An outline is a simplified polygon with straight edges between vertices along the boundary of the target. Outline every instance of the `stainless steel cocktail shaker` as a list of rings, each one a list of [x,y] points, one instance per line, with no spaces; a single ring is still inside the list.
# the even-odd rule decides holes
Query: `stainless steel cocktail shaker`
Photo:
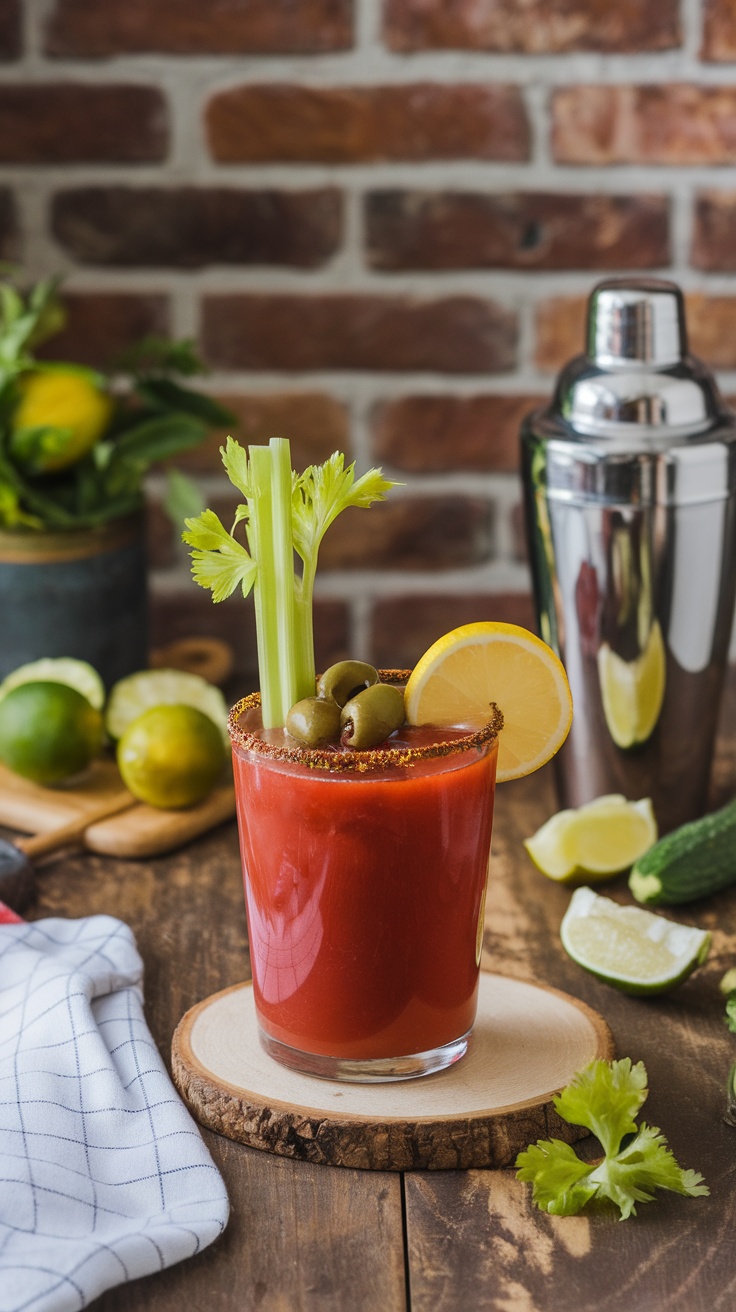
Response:
[[[529,415],[522,426],[522,466],[531,567],[540,634],[559,654],[568,672],[574,703],[573,728],[555,764],[561,806],[576,806],[604,793],[619,792],[632,799],[651,796],[662,833],[703,813],[706,807],[717,717],[732,628],[736,582],[736,421],[704,365],[688,354],[682,293],[674,284],[653,279],[607,280],[593,289],[588,310],[586,351],[562,369],[550,405]]]

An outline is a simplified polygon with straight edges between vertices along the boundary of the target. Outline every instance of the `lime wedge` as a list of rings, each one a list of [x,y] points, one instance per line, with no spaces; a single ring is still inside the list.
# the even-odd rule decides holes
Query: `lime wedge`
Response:
[[[137,672],[119,681],[111,688],[106,711],[106,729],[112,740],[119,740],[130,724],[148,710],[164,705],[185,705],[200,710],[216,724],[228,749],[229,739],[227,728],[228,707],[221,690],[200,676],[189,672],[162,668]]]
[[[603,881],[629,868],[657,839],[658,833],[651,800],[647,798],[632,802],[621,795],[612,794],[600,797],[576,809],[567,809],[554,814],[524,845],[534,864],[548,877],[562,883]]]
[[[19,667],[10,673],[0,685],[0,700],[21,684],[36,682],[52,682],[64,684],[73,688],[88,700],[96,710],[101,710],[105,700],[105,688],[102,678],[90,663],[71,657],[59,657],[57,658],[42,658]]]
[[[563,947],[575,962],[601,980],[629,994],[652,995],[667,992],[688,977],[708,956],[711,940],[709,932],[674,922],[638,907],[622,906],[586,887],[575,890],[561,925],[560,934]]]

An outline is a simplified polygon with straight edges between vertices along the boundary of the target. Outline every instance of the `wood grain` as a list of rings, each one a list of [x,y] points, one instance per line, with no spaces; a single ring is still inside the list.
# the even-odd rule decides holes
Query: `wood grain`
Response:
[[[91,851],[113,856],[129,858],[151,857],[174,850],[235,815],[235,797],[231,779],[219,784],[201,803],[183,810],[169,811],[157,809],[138,802],[130,806],[116,764],[107,758],[95,762],[77,784],[54,788],[44,787],[22,778],[0,764],[0,824],[35,835],[49,835],[65,827]],[[106,811],[120,811],[100,819]],[[80,831],[80,820],[90,822]],[[52,850],[42,843],[43,850]]]
[[[380,1173],[333,1169],[255,1151],[206,1130],[202,1133],[228,1187],[233,1212],[224,1236],[202,1254],[158,1275],[114,1289],[95,1302],[95,1312],[358,1312],[482,1312],[733,1312],[736,1302],[736,1132],[723,1125],[726,1073],[736,1054],[736,1039],[724,1028],[718,982],[725,969],[736,964],[736,887],[671,915],[714,931],[711,960],[676,992],[660,1000],[632,999],[591,978],[566,957],[559,940],[559,925],[570,895],[534,871],[520,844],[557,808],[547,767],[525,781],[499,786],[485,933],[485,962],[493,971],[548,983],[588,1003],[610,1023],[618,1054],[645,1060],[650,1090],[644,1117],[662,1128],[682,1165],[702,1171],[712,1192],[709,1198],[686,1199],[664,1194],[625,1224],[605,1216],[554,1219],[532,1208],[529,1187],[516,1181],[513,1170]],[[176,1023],[198,1001],[247,977],[249,961],[236,826],[232,821],[177,852],[136,863],[80,852],[41,870],[34,916],[109,913],[131,924],[145,962],[145,1012],[155,1040],[167,1059]],[[713,806],[736,795],[736,672],[732,670],[713,780]],[[622,902],[631,901],[624,877],[600,890]],[[406,1202],[407,1302],[403,1272],[402,1185]],[[584,1139],[575,1150],[588,1155],[593,1142]]]
[[[552,1107],[552,1096],[592,1059],[612,1056],[611,1036],[604,1021],[575,1000],[556,991],[482,972],[477,1014],[469,1053],[452,1067],[431,1077],[380,1084],[354,1084],[311,1078],[280,1066],[261,1049],[252,987],[248,984],[220,992],[186,1013],[174,1035],[171,1056],[175,1082],[201,1124],[240,1142],[279,1155],[327,1165],[375,1170],[439,1169],[503,1166],[514,1160],[518,1152],[539,1137],[552,1134],[571,1143],[585,1133],[561,1120]]]

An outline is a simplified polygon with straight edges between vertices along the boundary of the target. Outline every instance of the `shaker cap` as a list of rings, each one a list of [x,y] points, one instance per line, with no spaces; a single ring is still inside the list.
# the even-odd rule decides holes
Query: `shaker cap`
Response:
[[[635,282],[619,279],[610,279],[597,285],[590,297],[587,330],[587,354],[603,369],[629,368],[637,364],[658,368],[673,367],[688,354],[683,295],[675,283],[653,279],[639,279]]]
[[[709,370],[688,353],[683,295],[675,283],[654,278],[606,279],[593,288],[588,307],[585,353],[572,360],[560,373],[550,415],[563,421],[569,433],[616,441],[626,446],[676,441],[708,432],[724,421],[727,411]]]

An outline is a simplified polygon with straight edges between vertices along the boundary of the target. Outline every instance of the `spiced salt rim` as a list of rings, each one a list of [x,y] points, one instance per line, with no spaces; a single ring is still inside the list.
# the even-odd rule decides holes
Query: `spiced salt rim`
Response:
[[[245,751],[251,751],[273,760],[289,762],[310,768],[334,772],[343,771],[365,772],[409,765],[414,762],[447,756],[478,749],[497,737],[503,726],[503,714],[495,703],[489,703],[489,719],[481,728],[467,732],[461,737],[417,747],[400,747],[378,748],[365,751],[334,747],[312,748],[304,746],[290,747],[284,743],[267,742],[256,733],[245,729],[239,722],[242,715],[260,706],[260,692],[254,692],[238,701],[231,710],[228,719],[228,729],[232,743]],[[407,683],[411,670],[379,670],[381,682],[401,685]]]

